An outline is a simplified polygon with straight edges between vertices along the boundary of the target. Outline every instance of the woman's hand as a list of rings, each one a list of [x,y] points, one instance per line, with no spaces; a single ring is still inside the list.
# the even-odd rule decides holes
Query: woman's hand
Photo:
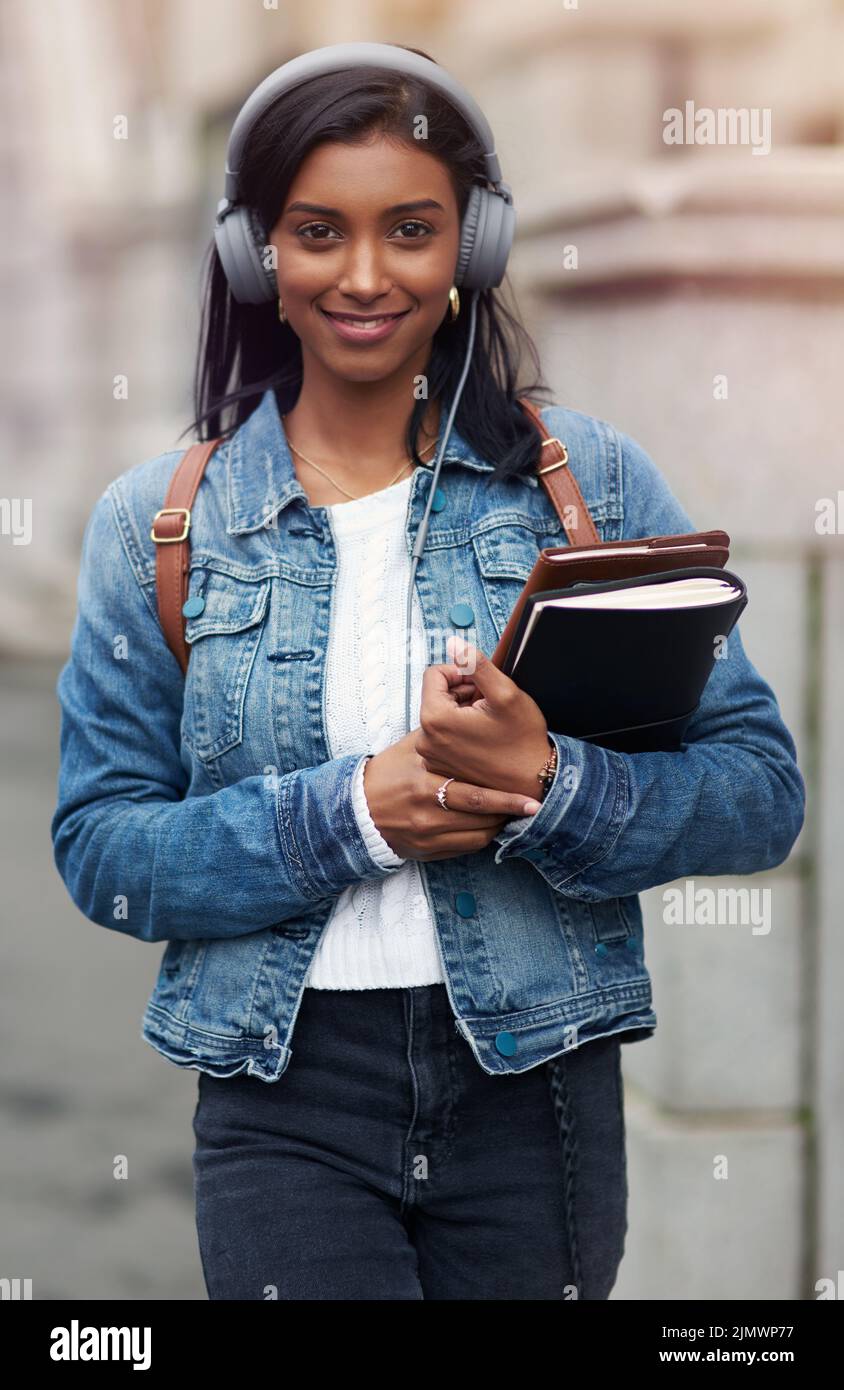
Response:
[[[423,674],[420,720],[415,746],[427,771],[440,776],[453,776],[467,782],[537,797],[541,789],[537,776],[550,751],[546,720],[535,701],[494,665],[479,649],[459,637],[448,639],[454,664],[430,665]]]
[[[414,745],[419,731],[415,729],[366,762],[364,773],[364,789],[371,817],[382,836],[398,856],[405,858],[426,861],[473,853],[485,848],[508,819],[534,813],[540,804],[510,790],[496,789],[493,784],[474,784],[461,779],[450,782],[446,792],[449,809],[442,809],[435,794],[445,778],[427,771]]]

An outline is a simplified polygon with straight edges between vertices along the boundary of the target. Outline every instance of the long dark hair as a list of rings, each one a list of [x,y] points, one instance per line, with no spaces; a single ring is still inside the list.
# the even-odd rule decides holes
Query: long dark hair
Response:
[[[461,219],[465,211],[472,182],[483,177],[482,149],[462,115],[434,88],[403,74],[368,66],[319,76],[286,93],[259,118],[244,149],[239,180],[240,197],[255,210],[265,230],[276,223],[299,164],[314,147],[329,140],[353,145],[379,132],[418,148],[412,124],[419,115],[427,117],[426,151],[438,157],[450,172]],[[212,238],[206,261],[204,297],[194,388],[195,418],[187,428],[201,441],[229,434],[248,418],[267,388],[276,391],[280,413],[291,411],[302,385],[301,344],[288,323],[279,322],[276,304],[242,305],[233,298]],[[535,472],[540,444],[539,433],[517,404],[517,395],[528,395],[542,406],[551,389],[542,383],[538,351],[516,313],[505,307],[499,288],[477,292],[476,336],[471,362],[455,418],[456,429],[481,456],[495,463],[495,479]],[[465,360],[469,316],[464,306],[453,325],[448,313],[435,333],[426,374],[429,398],[414,401],[405,444],[410,457],[418,464],[415,442],[430,398],[439,399],[448,410]],[[518,386],[517,379],[523,350],[527,352],[540,379]],[[421,49],[409,49],[433,62]]]

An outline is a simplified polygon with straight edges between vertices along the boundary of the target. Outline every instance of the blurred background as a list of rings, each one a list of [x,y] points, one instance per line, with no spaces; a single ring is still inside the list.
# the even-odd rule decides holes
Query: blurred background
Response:
[[[751,600],[740,626],[749,656],[776,693],[810,791],[806,823],[788,861],[772,872],[706,885],[771,889],[771,927],[665,925],[661,888],[642,895],[659,1028],[653,1040],[623,1048],[630,1197],[627,1249],[613,1299],[816,1299],[822,1279],[844,1281],[844,977],[842,793],[844,782],[844,468],[841,409],[844,312],[844,2],[835,0],[519,0],[321,0],[292,4],[249,0],[6,0],[0,9],[0,169],[2,325],[0,344],[0,708],[3,907],[0,1075],[0,1279],[31,1278],[33,1298],[204,1299],[194,1225],[191,1159],[197,1072],[171,1066],[140,1039],[140,1020],[162,952],[86,922],[73,906],[54,868],[49,836],[59,747],[55,680],[68,648],[82,529],[99,494],[122,470],[174,446],[188,421],[199,309],[199,264],[210,237],[230,126],[246,95],[277,65],[315,46],[358,39],[421,46],[467,85],[488,115],[519,214],[508,276],[558,402],[609,420],[648,450],[699,528],[724,527]],[[686,107],[734,115],[733,135],[714,144],[665,142],[665,112]],[[114,1181],[115,1154],[128,1157],[129,1181]],[[114,399],[115,376],[126,375],[128,396]]]

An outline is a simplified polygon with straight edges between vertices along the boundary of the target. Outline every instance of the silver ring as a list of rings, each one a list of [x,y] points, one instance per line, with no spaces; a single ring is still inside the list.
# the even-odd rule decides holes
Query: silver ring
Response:
[[[456,779],[453,777],[449,777],[436,791],[436,796],[439,803],[442,808],[447,810],[450,809],[447,804],[446,797],[446,789],[449,783]]]

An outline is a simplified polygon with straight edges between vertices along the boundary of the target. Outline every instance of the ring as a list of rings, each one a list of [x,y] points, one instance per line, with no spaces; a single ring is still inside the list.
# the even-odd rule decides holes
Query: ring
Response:
[[[440,806],[444,809],[450,809],[447,804],[446,797],[446,789],[449,783],[454,780],[454,777],[449,777],[436,791],[436,796]]]

